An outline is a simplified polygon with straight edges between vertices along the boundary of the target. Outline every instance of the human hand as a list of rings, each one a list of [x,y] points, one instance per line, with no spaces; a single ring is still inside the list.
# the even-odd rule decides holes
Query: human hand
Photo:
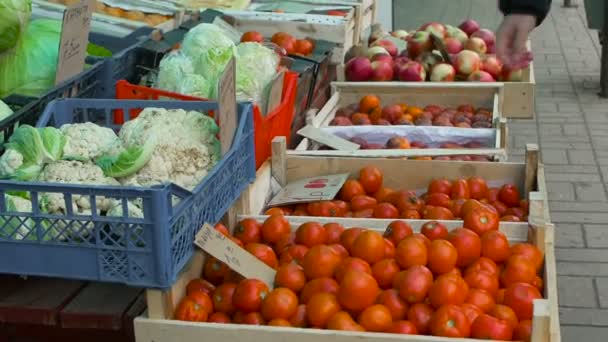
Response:
[[[527,67],[533,58],[532,54],[527,48],[526,44],[530,33],[536,26],[536,17],[532,15],[522,14],[510,14],[505,17],[497,33],[497,44],[496,51],[498,57],[506,67],[515,70]]]

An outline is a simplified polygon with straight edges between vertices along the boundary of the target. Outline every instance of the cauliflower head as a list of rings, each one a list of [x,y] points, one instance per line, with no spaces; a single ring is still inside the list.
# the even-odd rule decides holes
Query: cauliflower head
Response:
[[[85,161],[92,160],[103,155],[118,153],[121,148],[121,144],[119,138],[112,129],[100,126],[89,122],[84,123],[66,124],[59,128],[67,139],[66,143],[63,150],[63,159],[70,160],[76,160]]]

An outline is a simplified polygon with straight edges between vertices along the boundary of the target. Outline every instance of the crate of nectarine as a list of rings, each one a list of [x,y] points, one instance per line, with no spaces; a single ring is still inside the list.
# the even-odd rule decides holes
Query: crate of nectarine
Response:
[[[374,85],[344,82],[332,83],[333,95],[322,109],[309,118],[307,124],[329,134],[358,145],[356,150],[348,150],[328,147],[327,143],[316,141],[314,136],[309,136],[298,145],[293,153],[301,155],[322,156],[383,157],[397,157],[423,160],[506,161],[506,120],[502,118],[502,105],[503,87],[498,85],[424,84],[397,83]]]
[[[201,336],[218,341],[349,341],[353,339],[375,341],[425,341],[436,342],[488,340],[505,341],[560,342],[552,226],[504,222],[491,228],[476,226],[464,221],[382,220],[356,220],[340,218],[313,219],[276,214],[271,216],[240,216],[232,230],[221,224],[205,227],[207,236],[213,235],[217,243],[226,245],[225,249],[211,248],[208,254],[199,251],[174,287],[167,291],[148,290],[148,313],[134,320],[137,342],[180,340],[184,342],[200,341]],[[484,210],[471,207],[470,212]]]

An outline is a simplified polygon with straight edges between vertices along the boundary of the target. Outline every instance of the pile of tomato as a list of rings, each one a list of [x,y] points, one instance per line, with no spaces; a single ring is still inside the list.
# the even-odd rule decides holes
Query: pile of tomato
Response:
[[[482,225],[496,228],[499,221],[527,222],[529,206],[528,201],[521,198],[520,192],[514,184],[506,184],[499,188],[490,187],[484,179],[479,177],[462,178],[452,181],[445,179],[435,179],[428,186],[427,192],[419,197],[412,190],[395,190],[383,186],[383,174],[376,166],[366,166],[360,170],[358,179],[348,179],[342,187],[335,201],[321,201],[291,206],[275,207],[268,210],[266,214],[279,214],[297,216],[340,217],[395,219],[399,218],[408,219],[451,220],[460,218],[466,221],[467,227],[474,228]],[[478,210],[469,210],[474,207]]]
[[[345,228],[337,223],[322,224],[315,222],[303,223],[294,231],[284,215],[271,215],[263,224],[251,218],[241,220],[232,236],[222,224],[215,227],[257,258],[277,271],[272,290],[261,280],[242,278],[217,259],[209,256],[204,266],[203,277],[188,284],[187,293],[175,312],[175,319],[191,321],[244,324],[404,334],[426,334],[438,336],[530,341],[534,300],[542,298],[543,281],[539,274],[543,265],[543,254],[535,245],[528,243],[510,244],[505,235],[495,227],[482,232],[471,227],[450,230],[440,222],[430,221],[422,225],[420,233],[414,233],[407,221],[393,220],[384,233],[364,228]]]

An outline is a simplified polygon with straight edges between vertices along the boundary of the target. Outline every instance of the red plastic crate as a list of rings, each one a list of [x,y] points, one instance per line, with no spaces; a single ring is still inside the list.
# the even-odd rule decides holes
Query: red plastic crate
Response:
[[[285,136],[289,142],[291,131],[292,122],[295,114],[295,105],[298,74],[291,71],[286,71],[284,75],[282,98],[281,102],[274,110],[264,117],[258,105],[254,105],[253,116],[254,114],[254,127],[256,162],[256,168],[259,168],[271,154],[271,145],[272,139],[277,136]],[[189,101],[200,101],[205,99],[179,94],[143,86],[134,85],[124,80],[119,80],[116,85],[116,99],[158,100],[161,97]],[[121,123],[125,120],[122,111],[117,111],[113,114],[115,123]],[[132,110],[129,114],[129,118],[134,118],[139,114],[140,110]]]

